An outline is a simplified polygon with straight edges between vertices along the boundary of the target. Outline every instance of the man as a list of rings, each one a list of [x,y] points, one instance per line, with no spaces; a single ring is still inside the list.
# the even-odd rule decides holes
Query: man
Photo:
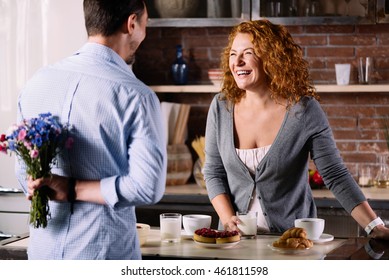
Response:
[[[51,217],[46,228],[30,228],[29,259],[140,259],[141,255],[136,230],[135,206],[158,203],[164,193],[166,176],[166,144],[160,114],[160,105],[155,93],[138,80],[128,65],[133,63],[136,50],[145,38],[148,15],[144,0],[84,0],[85,23],[88,35],[88,42],[75,54],[54,65],[42,69],[29,81],[20,95],[18,103],[18,121],[35,117],[40,113],[50,112],[59,117],[60,123],[71,125],[71,136],[74,140],[73,148],[62,154],[51,178],[25,181],[26,176],[22,162],[17,164],[17,173],[19,181],[30,199],[34,190],[46,185],[50,188],[50,207]]]

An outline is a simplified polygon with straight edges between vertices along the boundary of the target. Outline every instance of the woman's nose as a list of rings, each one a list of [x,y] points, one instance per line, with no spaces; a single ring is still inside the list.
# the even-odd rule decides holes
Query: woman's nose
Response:
[[[235,58],[234,63],[235,65],[240,66],[244,64],[244,61],[242,55],[237,55]]]

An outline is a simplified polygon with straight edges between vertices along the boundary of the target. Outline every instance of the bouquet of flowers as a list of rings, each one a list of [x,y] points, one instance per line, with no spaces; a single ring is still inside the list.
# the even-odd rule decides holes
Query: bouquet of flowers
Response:
[[[60,152],[63,147],[69,148],[74,140],[68,136],[68,128],[61,125],[51,113],[39,114],[38,118],[32,118],[27,120],[23,120],[21,124],[12,126],[7,134],[0,135],[0,152],[7,153],[8,150],[15,153],[26,165],[26,173],[34,179],[51,176],[51,168],[56,162],[56,155]],[[48,201],[48,188],[43,187],[34,191],[31,202],[30,217],[30,223],[36,228],[47,226],[47,220],[50,216]]]

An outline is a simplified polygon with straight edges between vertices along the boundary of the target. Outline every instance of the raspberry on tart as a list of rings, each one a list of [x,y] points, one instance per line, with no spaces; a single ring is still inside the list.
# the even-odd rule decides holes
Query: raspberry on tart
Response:
[[[240,240],[240,236],[238,231],[218,231],[208,228],[203,228],[196,230],[194,234],[194,240],[199,242],[206,243],[214,243],[218,244],[235,242]]]

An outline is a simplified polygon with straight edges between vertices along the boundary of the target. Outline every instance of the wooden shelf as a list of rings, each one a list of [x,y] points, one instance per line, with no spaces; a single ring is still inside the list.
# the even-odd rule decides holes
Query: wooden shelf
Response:
[[[377,84],[375,85],[349,85],[345,86],[331,85],[317,85],[316,88],[318,93],[328,93],[335,92],[339,93],[346,92],[344,93],[355,92],[389,92],[389,84]],[[186,85],[182,86],[170,85],[158,85],[150,86],[152,90],[158,93],[216,93],[220,92],[220,86],[213,85],[209,84],[210,85]]]

